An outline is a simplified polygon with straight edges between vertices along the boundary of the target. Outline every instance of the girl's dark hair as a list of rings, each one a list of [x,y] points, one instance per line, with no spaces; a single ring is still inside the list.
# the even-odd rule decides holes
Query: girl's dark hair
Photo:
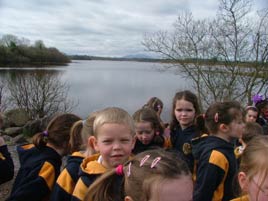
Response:
[[[164,132],[161,122],[158,115],[157,115],[155,111],[149,108],[142,108],[138,110],[133,114],[133,119],[135,123],[144,122],[150,122],[152,127],[155,131],[155,134],[153,140],[154,144],[161,146],[163,146],[164,142],[163,132]]]
[[[209,134],[209,132],[205,124],[205,114],[201,114],[197,116],[196,115],[195,122],[195,128],[198,134],[199,135],[194,137],[197,137],[202,136],[204,134]]]
[[[217,102],[211,105],[207,110],[205,114],[205,122],[206,126],[210,133],[214,134],[217,133],[218,129],[220,124],[229,124],[243,114],[243,109],[239,102],[235,101],[227,101],[225,102]]]
[[[123,167],[123,176],[118,176],[114,169],[104,174],[93,183],[89,188],[84,201],[112,201],[116,200],[119,201],[123,201],[125,196],[129,196],[135,201],[145,201],[150,199],[151,194],[153,185],[157,183],[166,179],[170,179],[179,178],[182,176],[188,176],[191,181],[191,174],[186,163],[179,157],[174,153],[166,151],[162,149],[155,149],[142,152],[133,157],[130,161],[126,162]],[[160,159],[156,165],[152,168],[151,166],[153,162],[158,156]],[[147,156],[147,159],[142,166],[141,161],[145,159]],[[119,180],[122,181],[120,186]],[[117,190],[113,189],[117,186]]]
[[[71,128],[76,121],[81,120],[81,118],[73,114],[65,113],[67,114],[63,114],[55,116],[49,123],[45,131],[38,133],[33,136],[33,143],[36,147],[41,148],[45,146],[48,142],[52,144],[57,148],[61,148],[65,146],[67,147],[70,137],[70,132]]]
[[[163,103],[160,99],[156,97],[151,97],[153,98],[150,98],[148,102],[142,107],[146,108],[147,107],[152,109],[157,112],[159,111],[159,107],[162,108],[163,108]]]
[[[181,91],[176,93],[173,99],[171,115],[170,129],[173,130],[175,130],[174,129],[178,123],[178,122],[174,113],[175,108],[176,106],[176,102],[179,100],[185,100],[192,103],[195,110],[195,112],[196,116],[200,114],[200,110],[197,96],[195,94],[188,90],[184,90],[186,91]]]
[[[268,99],[263,99],[265,100],[262,100],[256,103],[255,105],[259,112],[261,112],[262,109],[267,105],[268,105]]]

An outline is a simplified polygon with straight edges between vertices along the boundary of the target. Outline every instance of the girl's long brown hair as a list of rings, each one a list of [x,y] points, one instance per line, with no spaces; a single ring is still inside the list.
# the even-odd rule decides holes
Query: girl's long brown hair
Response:
[[[157,182],[161,182],[165,179],[170,179],[179,178],[182,176],[189,176],[189,179],[191,179],[191,174],[186,163],[174,153],[168,152],[162,149],[157,149],[155,150],[149,150],[141,153],[135,156],[129,161],[124,164],[123,169],[123,175],[119,177],[116,173],[115,169],[111,170],[103,175],[94,182],[89,188],[84,200],[87,201],[123,201],[125,196],[129,196],[135,201],[146,201],[150,199],[150,194],[152,186]],[[151,168],[152,163],[157,157],[161,157],[160,161],[157,163],[155,167]],[[141,167],[141,162],[147,154],[150,156],[146,161]]]

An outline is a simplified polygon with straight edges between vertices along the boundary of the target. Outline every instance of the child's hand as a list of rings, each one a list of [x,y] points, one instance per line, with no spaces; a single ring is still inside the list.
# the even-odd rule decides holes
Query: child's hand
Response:
[[[0,136],[0,146],[6,145],[5,144],[5,139],[4,141],[3,137]]]

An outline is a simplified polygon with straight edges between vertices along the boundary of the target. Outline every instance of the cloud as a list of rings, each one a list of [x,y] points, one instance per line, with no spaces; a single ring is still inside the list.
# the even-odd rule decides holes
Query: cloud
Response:
[[[195,18],[202,18],[214,16],[217,9],[217,1],[213,0],[205,0],[201,1],[191,0],[125,0],[59,0],[29,0],[25,1],[17,0],[0,0],[0,37],[4,34],[11,34],[30,39],[32,43],[36,40],[43,40],[46,45],[55,47],[68,54],[84,54],[104,56],[123,56],[127,54],[135,54],[144,52],[141,42],[145,33],[149,33],[157,31],[161,29],[166,30],[172,29],[172,25],[175,21],[179,13],[184,10],[191,10]],[[261,6],[267,1],[261,0],[257,1],[262,1]]]

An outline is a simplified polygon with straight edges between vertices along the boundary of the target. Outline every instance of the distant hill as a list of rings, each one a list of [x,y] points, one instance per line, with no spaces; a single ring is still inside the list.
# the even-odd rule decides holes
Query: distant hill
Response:
[[[129,55],[123,56],[122,58],[137,59],[156,59],[151,56],[147,54],[131,54]]]
[[[147,56],[149,55],[141,54],[133,54],[131,55],[127,55],[123,57],[101,57],[97,56],[81,55],[69,55],[68,57],[72,60],[105,60],[122,61],[136,61],[153,62],[162,61],[161,59],[157,59]]]

